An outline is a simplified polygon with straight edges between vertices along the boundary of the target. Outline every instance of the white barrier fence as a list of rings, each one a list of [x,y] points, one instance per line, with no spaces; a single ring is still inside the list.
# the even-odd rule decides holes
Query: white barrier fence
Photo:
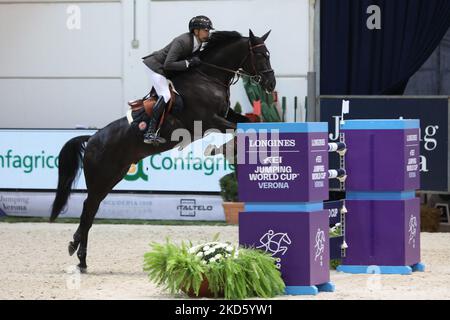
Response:
[[[177,220],[225,221],[225,218],[222,205],[222,200],[220,196],[208,195],[175,195],[153,194],[123,194],[113,193],[108,195],[102,203],[97,214],[96,218],[121,219]],[[54,193],[48,192],[4,192],[0,191],[0,216],[4,214],[13,216],[17,216],[32,217],[30,216],[49,217],[51,205],[54,198]],[[62,218],[74,217],[78,218],[81,215],[83,203],[86,197],[86,193],[73,193],[70,198],[67,206],[60,216]]]
[[[232,135],[211,134],[203,139],[195,142],[181,151],[176,149],[148,157],[131,167],[127,175],[114,189],[117,193],[110,194],[103,202],[97,216],[101,218],[199,220],[224,220],[219,181],[221,177],[233,170],[223,156],[205,157],[202,152],[211,142],[219,146],[230,139]],[[19,129],[0,129],[0,211],[9,215],[26,216],[48,216],[53,200],[58,178],[58,155],[65,142],[76,136],[94,134],[95,130]],[[79,217],[86,193],[73,193],[70,198],[67,213],[61,216]],[[83,191],[86,189],[82,171],[79,179],[73,190]],[[150,191],[158,191],[158,194],[143,194]],[[218,195],[201,195],[206,192]],[[139,192],[134,194],[128,192]],[[160,194],[166,192],[171,194]]]

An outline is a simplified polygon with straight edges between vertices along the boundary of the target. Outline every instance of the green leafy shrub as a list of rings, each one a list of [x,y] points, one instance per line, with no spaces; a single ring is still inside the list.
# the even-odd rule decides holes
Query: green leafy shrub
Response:
[[[340,259],[331,259],[330,262],[330,269],[335,270],[338,268],[336,267],[342,264],[342,260]]]
[[[148,273],[149,279],[155,282],[158,286],[162,286],[172,294],[177,294],[180,290],[188,293],[191,289],[197,297],[202,283],[207,278],[210,290],[216,298],[222,296],[226,299],[241,299],[255,297],[270,298],[284,293],[285,286],[280,272],[275,265],[275,259],[263,251],[233,246],[229,243],[222,243],[215,241],[196,246],[182,242],[180,246],[173,244],[168,239],[165,244],[155,243],[150,244],[153,250],[144,255],[144,270]]]
[[[240,103],[238,102],[237,101],[233,109],[236,113],[241,114],[242,114],[242,107]]]
[[[342,236],[342,224],[340,223],[336,223],[334,226],[329,229],[329,236],[330,238]]]
[[[238,186],[236,172],[234,171],[222,177],[219,181],[220,186],[221,194],[223,201],[232,202],[238,202]]]

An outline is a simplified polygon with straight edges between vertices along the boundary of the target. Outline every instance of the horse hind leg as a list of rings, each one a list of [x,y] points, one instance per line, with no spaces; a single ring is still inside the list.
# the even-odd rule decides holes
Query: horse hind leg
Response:
[[[70,241],[68,247],[68,252],[71,257],[77,250],[81,241],[81,238],[80,229],[79,227],[75,233],[74,233],[73,237],[73,241]]]
[[[100,198],[94,197],[88,195],[88,198],[84,202],[83,207],[83,211],[80,220],[80,224],[78,229],[74,236],[75,245],[71,247],[72,241],[69,245],[69,255],[72,251],[72,255],[76,250],[79,261],[78,267],[82,273],[86,272],[87,268],[86,260],[87,254],[88,234],[100,204],[104,197]],[[78,249],[75,248],[78,247]]]
[[[88,185],[88,196],[83,205],[83,211],[80,220],[80,224],[78,229],[74,236],[75,241],[75,235],[79,236],[79,246],[77,252],[77,256],[80,262],[78,266],[81,272],[86,272],[87,268],[86,257],[87,259],[88,233],[92,225],[101,202],[108,194],[118,182],[120,182],[127,172],[130,166],[128,166],[115,170],[110,170],[108,171],[112,179],[107,179],[110,181],[99,180],[95,180],[96,185]],[[116,174],[112,175],[110,174],[116,170]],[[103,175],[104,177],[108,175]]]

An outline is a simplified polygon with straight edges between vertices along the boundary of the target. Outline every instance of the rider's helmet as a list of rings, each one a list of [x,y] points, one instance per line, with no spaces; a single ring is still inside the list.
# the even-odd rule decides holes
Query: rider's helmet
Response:
[[[191,19],[189,23],[189,32],[191,32],[192,33],[194,29],[203,29],[214,30],[211,20],[208,17],[200,15],[201,16],[196,16]]]

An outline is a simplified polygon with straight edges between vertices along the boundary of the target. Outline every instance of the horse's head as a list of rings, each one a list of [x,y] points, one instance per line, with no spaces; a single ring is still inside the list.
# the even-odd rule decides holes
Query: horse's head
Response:
[[[274,72],[271,67],[270,60],[270,54],[264,42],[269,35],[270,31],[261,37],[256,37],[250,29],[248,38],[235,31],[217,31],[213,33],[204,49],[199,55],[203,63],[203,69],[207,74],[220,80],[228,85],[235,75],[249,75],[260,84],[265,90],[270,92],[274,90],[276,83]],[[238,69],[243,69],[244,72],[239,72]]]
[[[275,89],[276,83],[274,72],[271,67],[270,60],[270,54],[264,42],[270,34],[270,31],[261,37],[256,37],[250,29],[249,32],[249,49],[250,53],[248,58],[243,66],[244,70],[249,73],[256,76],[256,79],[266,91],[272,92]]]

